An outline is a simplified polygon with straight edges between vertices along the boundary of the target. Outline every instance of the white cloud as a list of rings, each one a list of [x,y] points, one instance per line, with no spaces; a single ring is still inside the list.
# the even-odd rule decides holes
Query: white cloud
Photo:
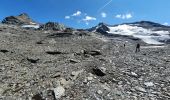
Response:
[[[89,25],[89,22],[85,22],[86,25]]]
[[[114,17],[118,18],[121,18],[122,15],[119,14]]]
[[[68,16],[65,16],[65,19],[70,19],[77,22],[78,23],[82,22],[87,25],[89,25],[91,21],[93,21],[98,20],[94,17],[90,16],[87,15],[89,14],[79,11],[76,12]],[[102,16],[105,17],[107,16],[106,13],[103,13]]]
[[[81,11],[77,11],[77,12],[72,14],[72,16],[80,16],[81,15]]]
[[[85,21],[89,21],[96,20],[96,18],[95,17],[87,16],[82,20]]]
[[[83,23],[84,21],[86,25],[90,25],[89,24],[90,21],[94,21],[97,20],[95,17],[87,16],[86,15],[84,19],[82,19]]]
[[[166,22],[162,24],[168,26],[170,24]]]
[[[103,18],[107,17],[107,14],[104,12],[102,12],[101,15]]]
[[[119,14],[115,16],[116,18],[123,19],[129,19],[133,17],[131,13],[126,13],[128,14]]]
[[[128,13],[130,14],[126,14],[126,18],[128,19],[132,18],[132,14]]]
[[[65,19],[70,19],[70,16],[65,16]]]

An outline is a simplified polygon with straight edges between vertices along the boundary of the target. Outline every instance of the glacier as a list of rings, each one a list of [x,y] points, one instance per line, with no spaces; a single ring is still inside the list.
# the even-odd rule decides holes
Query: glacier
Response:
[[[113,34],[117,34],[121,35],[132,36],[140,39],[144,41],[145,43],[150,44],[164,44],[164,43],[160,41],[165,41],[170,39],[170,33],[167,31],[155,31],[150,29],[146,29],[141,27],[130,25],[122,24],[124,25],[113,26],[109,26],[107,27],[111,30],[106,32],[109,32],[107,33]]]

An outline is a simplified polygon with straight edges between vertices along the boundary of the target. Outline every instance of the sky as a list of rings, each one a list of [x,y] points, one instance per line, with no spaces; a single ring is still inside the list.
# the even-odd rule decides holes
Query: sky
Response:
[[[0,11],[0,20],[2,21],[4,17],[14,15],[18,15],[22,13],[26,13],[34,20],[41,23],[45,23],[49,21],[58,22],[74,28],[89,28],[96,25],[100,22],[103,22],[111,25],[124,23],[131,22],[141,21],[142,20],[151,21],[163,24],[168,25],[170,24],[170,15],[169,11],[170,7],[170,0],[1,0]]]

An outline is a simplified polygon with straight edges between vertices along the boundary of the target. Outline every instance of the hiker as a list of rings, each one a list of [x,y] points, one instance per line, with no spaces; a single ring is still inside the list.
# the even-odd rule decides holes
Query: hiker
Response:
[[[124,47],[125,49],[126,45],[124,42]]]
[[[139,52],[140,52],[140,46],[139,42],[136,46],[136,53]]]

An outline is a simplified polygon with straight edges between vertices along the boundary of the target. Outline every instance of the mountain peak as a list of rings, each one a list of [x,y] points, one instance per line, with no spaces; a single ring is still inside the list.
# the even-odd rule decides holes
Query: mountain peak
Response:
[[[3,19],[2,23],[5,24],[19,25],[32,25],[36,24],[29,16],[27,13],[23,13],[17,16],[11,16],[7,17],[4,19]]]
[[[107,24],[103,22],[101,22],[97,25],[100,26],[105,25],[106,27]]]
[[[30,18],[28,14],[27,13],[23,13],[17,16],[20,17]]]

